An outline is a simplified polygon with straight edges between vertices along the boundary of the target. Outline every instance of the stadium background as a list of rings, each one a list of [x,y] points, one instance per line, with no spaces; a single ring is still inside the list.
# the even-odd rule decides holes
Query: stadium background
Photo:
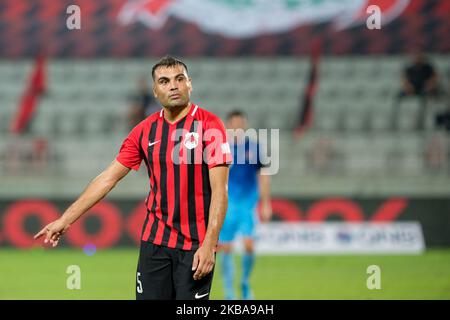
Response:
[[[423,115],[418,99],[406,99],[401,103],[399,128],[391,128],[394,98],[400,87],[400,76],[412,53],[419,48],[425,51],[438,72],[442,89],[448,93],[450,73],[449,55],[450,5],[448,1],[401,0],[383,1],[203,1],[215,9],[212,20],[196,7],[202,1],[172,0],[127,1],[123,0],[93,1],[7,1],[0,3],[0,299],[132,299],[135,267],[137,257],[136,240],[145,213],[143,205],[148,189],[145,169],[131,174],[64,239],[61,248],[43,251],[31,237],[42,224],[61,214],[83,189],[86,184],[112,160],[128,130],[126,118],[130,95],[135,91],[137,77],[148,76],[151,66],[161,55],[172,54],[187,60],[194,86],[193,101],[223,117],[237,106],[247,112],[252,128],[280,128],[280,170],[272,179],[274,220],[289,223],[335,221],[419,221],[422,227],[426,246],[425,252],[415,255],[260,255],[253,278],[256,299],[307,299],[450,298],[450,147],[448,133],[434,122],[435,116],[450,106],[447,95],[432,101]],[[372,291],[366,288],[366,267],[372,264],[379,264],[383,272],[383,289]],[[78,291],[66,289],[66,267],[71,264],[81,265],[83,289]],[[373,4],[380,5],[384,19],[381,30],[368,30],[366,8]],[[66,25],[68,5],[77,4],[81,10],[81,30],[69,30]],[[320,41],[314,96],[308,88],[312,65],[310,55]],[[220,273],[217,268],[212,298],[222,298]],[[414,124],[422,116],[426,117],[425,128],[418,130]],[[81,249],[87,244],[94,244],[97,250],[94,255]],[[286,12],[307,9],[304,15],[283,16]],[[18,117],[20,106],[36,110]],[[303,129],[300,137],[292,134],[299,126]],[[263,8],[274,4],[280,5],[276,11]],[[301,117],[304,106],[311,116]],[[32,118],[28,125],[22,125],[27,115]],[[292,24],[280,24],[287,16]],[[309,92],[311,104],[304,103]]]

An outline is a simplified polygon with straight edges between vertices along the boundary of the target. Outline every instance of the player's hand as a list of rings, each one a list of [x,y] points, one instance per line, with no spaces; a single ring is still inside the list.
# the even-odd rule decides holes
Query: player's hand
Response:
[[[262,222],[267,222],[271,220],[272,214],[272,209],[271,202],[269,201],[263,201],[261,204],[261,218]]]
[[[58,243],[60,238],[67,230],[70,226],[71,225],[61,219],[58,219],[47,225],[40,231],[34,236],[34,239],[37,239],[44,235],[45,235],[45,238],[44,243],[50,243],[54,248]]]
[[[202,243],[204,244],[198,249],[194,255],[192,270],[195,270],[194,277],[193,275],[194,280],[199,280],[211,272],[214,266],[215,261],[215,257],[214,253],[215,253],[214,247],[211,246],[206,243]]]

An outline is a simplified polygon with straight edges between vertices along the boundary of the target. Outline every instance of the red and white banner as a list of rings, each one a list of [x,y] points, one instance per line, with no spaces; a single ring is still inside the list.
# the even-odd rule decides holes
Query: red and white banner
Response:
[[[173,17],[189,23],[194,23],[204,32],[221,34],[228,37],[237,38],[253,37],[258,35],[285,32],[300,26],[328,22],[332,22],[338,30],[360,24],[364,24],[368,16],[367,9],[373,5],[377,5],[380,9],[382,17],[382,23],[386,24],[401,14],[408,5],[410,0],[325,0],[318,1],[314,0],[129,0],[120,10],[118,17],[123,24],[130,24],[136,22],[142,23],[153,29],[159,29],[163,27],[168,18]]]

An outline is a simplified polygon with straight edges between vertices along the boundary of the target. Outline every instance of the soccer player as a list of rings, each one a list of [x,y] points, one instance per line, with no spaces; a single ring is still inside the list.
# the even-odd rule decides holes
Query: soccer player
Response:
[[[156,64],[152,70],[154,96],[164,106],[161,110],[151,115],[134,127],[124,141],[116,158],[109,167],[92,181],[81,195],[65,212],[60,218],[44,227],[40,232],[35,235],[36,239],[45,235],[45,242],[56,246],[61,237],[74,222],[105,196],[131,169],[138,170],[142,161],[146,164],[149,176],[150,192],[146,200],[147,214],[142,230],[136,281],[136,299],[208,299],[212,282],[216,248],[227,207],[228,166],[232,159],[224,125],[218,117],[190,102],[192,85],[187,66],[181,61],[171,57],[165,57]]]
[[[229,201],[227,214],[219,238],[219,245],[221,252],[221,266],[224,283],[225,298],[231,300],[235,299],[234,288],[234,272],[232,252],[232,243],[238,232],[243,236],[244,252],[242,259],[242,275],[241,282],[242,298],[246,300],[254,298],[250,287],[249,278],[255,262],[254,245],[255,227],[259,219],[256,210],[259,197],[261,201],[261,217],[262,221],[270,220],[272,213],[270,194],[270,176],[261,174],[262,167],[259,143],[251,140],[244,134],[247,127],[247,116],[241,111],[237,110],[229,113],[227,120],[227,128],[233,133],[233,139],[229,136],[229,141],[232,146],[233,162],[230,168],[229,181]]]

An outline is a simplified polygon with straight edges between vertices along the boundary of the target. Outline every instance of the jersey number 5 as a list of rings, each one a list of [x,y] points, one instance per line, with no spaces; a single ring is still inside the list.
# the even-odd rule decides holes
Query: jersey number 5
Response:
[[[141,274],[139,273],[141,272],[137,272],[137,284],[138,282],[137,291],[140,294],[144,293],[143,292],[142,283],[139,278]]]

